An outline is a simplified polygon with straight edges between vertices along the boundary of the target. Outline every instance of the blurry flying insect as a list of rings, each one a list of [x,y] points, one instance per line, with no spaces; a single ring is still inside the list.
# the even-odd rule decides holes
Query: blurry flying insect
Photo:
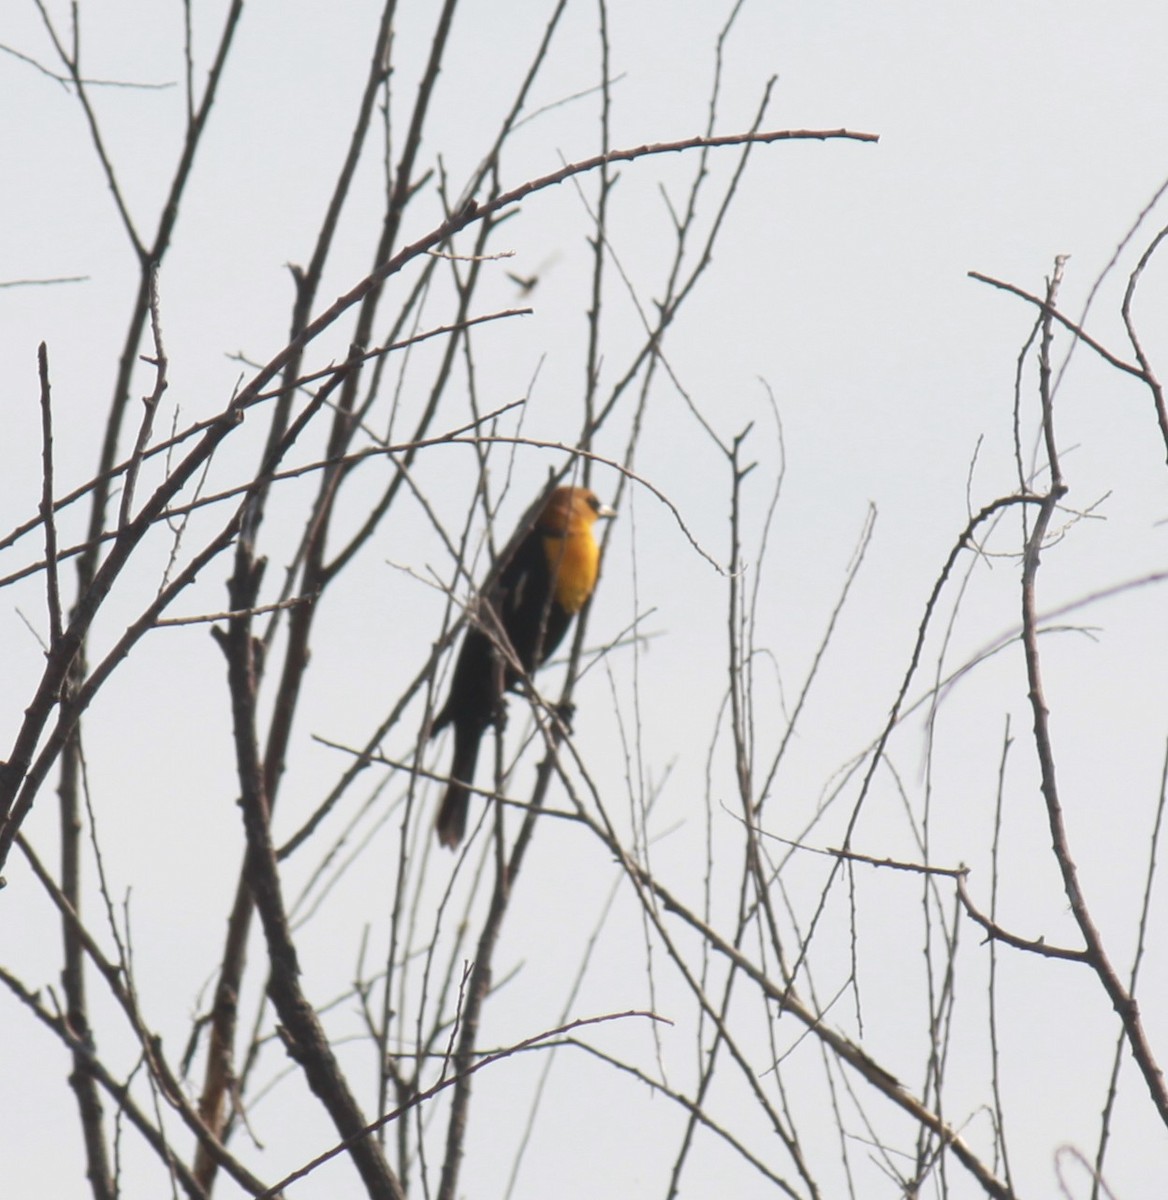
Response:
[[[546,258],[534,271],[525,276],[510,271],[506,273],[508,278],[516,284],[522,297],[527,297],[533,292],[547,272],[560,258],[560,254],[557,252]]]

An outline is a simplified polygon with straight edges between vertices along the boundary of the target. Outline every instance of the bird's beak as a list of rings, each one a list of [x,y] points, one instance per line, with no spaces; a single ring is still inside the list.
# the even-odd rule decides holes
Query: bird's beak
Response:
[[[618,515],[617,510],[609,506],[602,504],[597,510],[597,518],[611,519]]]

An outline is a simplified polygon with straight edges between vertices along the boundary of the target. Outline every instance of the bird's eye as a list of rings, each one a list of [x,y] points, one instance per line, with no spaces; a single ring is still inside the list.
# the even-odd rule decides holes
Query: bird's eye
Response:
[[[598,513],[601,506],[598,498],[595,494],[591,494],[588,496],[587,503],[592,509]]]

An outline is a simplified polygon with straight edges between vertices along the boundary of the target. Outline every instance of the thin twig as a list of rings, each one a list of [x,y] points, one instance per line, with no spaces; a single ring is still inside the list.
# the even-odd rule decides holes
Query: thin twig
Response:
[[[41,341],[38,351],[38,364],[40,380],[40,399],[42,422],[42,496],[40,514],[44,524],[45,544],[46,583],[50,630],[49,645],[56,645],[62,634],[62,616],[57,551],[57,534],[54,516],[54,480],[52,411],[47,346]]]
[[[305,1177],[336,1156],[350,1149],[358,1142],[367,1138],[379,1129],[452,1087],[463,1081],[463,1075],[445,1075],[431,1087],[416,1094],[407,1103],[384,1114],[357,1134],[332,1147],[282,1179],[270,1189],[258,1193],[252,1200],[272,1200],[278,1191]],[[503,1049],[479,1058],[466,1069],[466,1074],[471,1075],[525,1051],[542,1048],[567,1034],[580,1029],[608,1022],[639,1018],[671,1024],[666,1018],[643,1010],[630,1010],[623,1012],[577,1019],[560,1026],[526,1038]]]
[[[1075,322],[1056,309],[1050,300],[1045,300],[1007,282],[971,270],[966,274],[971,278],[1018,296],[1039,308],[1045,316],[1057,321],[1073,333],[1081,341],[1095,351],[1109,364],[1126,373],[1146,382],[1145,372],[1138,366],[1122,360],[1089,335]]]
[[[155,264],[148,274],[148,303],[154,348],[153,358],[149,360],[155,371],[155,382],[151,393],[142,399],[143,410],[134,446],[125,474],[118,523],[119,531],[127,526],[131,518],[135,490],[139,471],[152,431],[162,397],[168,386],[168,361],[163,342],[158,290],[158,268]]]

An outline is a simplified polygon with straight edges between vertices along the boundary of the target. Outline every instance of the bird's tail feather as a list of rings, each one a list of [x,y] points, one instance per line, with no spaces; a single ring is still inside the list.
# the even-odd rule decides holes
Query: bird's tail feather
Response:
[[[456,850],[464,835],[467,821],[469,804],[469,792],[465,786],[457,782],[451,782],[441,804],[436,821],[437,836],[441,846]]]
[[[470,793],[469,788],[473,782],[483,730],[460,728],[456,725],[454,758],[451,770],[451,780],[440,807],[436,821],[436,829],[440,844],[451,849],[456,848],[463,839],[467,823]]]

